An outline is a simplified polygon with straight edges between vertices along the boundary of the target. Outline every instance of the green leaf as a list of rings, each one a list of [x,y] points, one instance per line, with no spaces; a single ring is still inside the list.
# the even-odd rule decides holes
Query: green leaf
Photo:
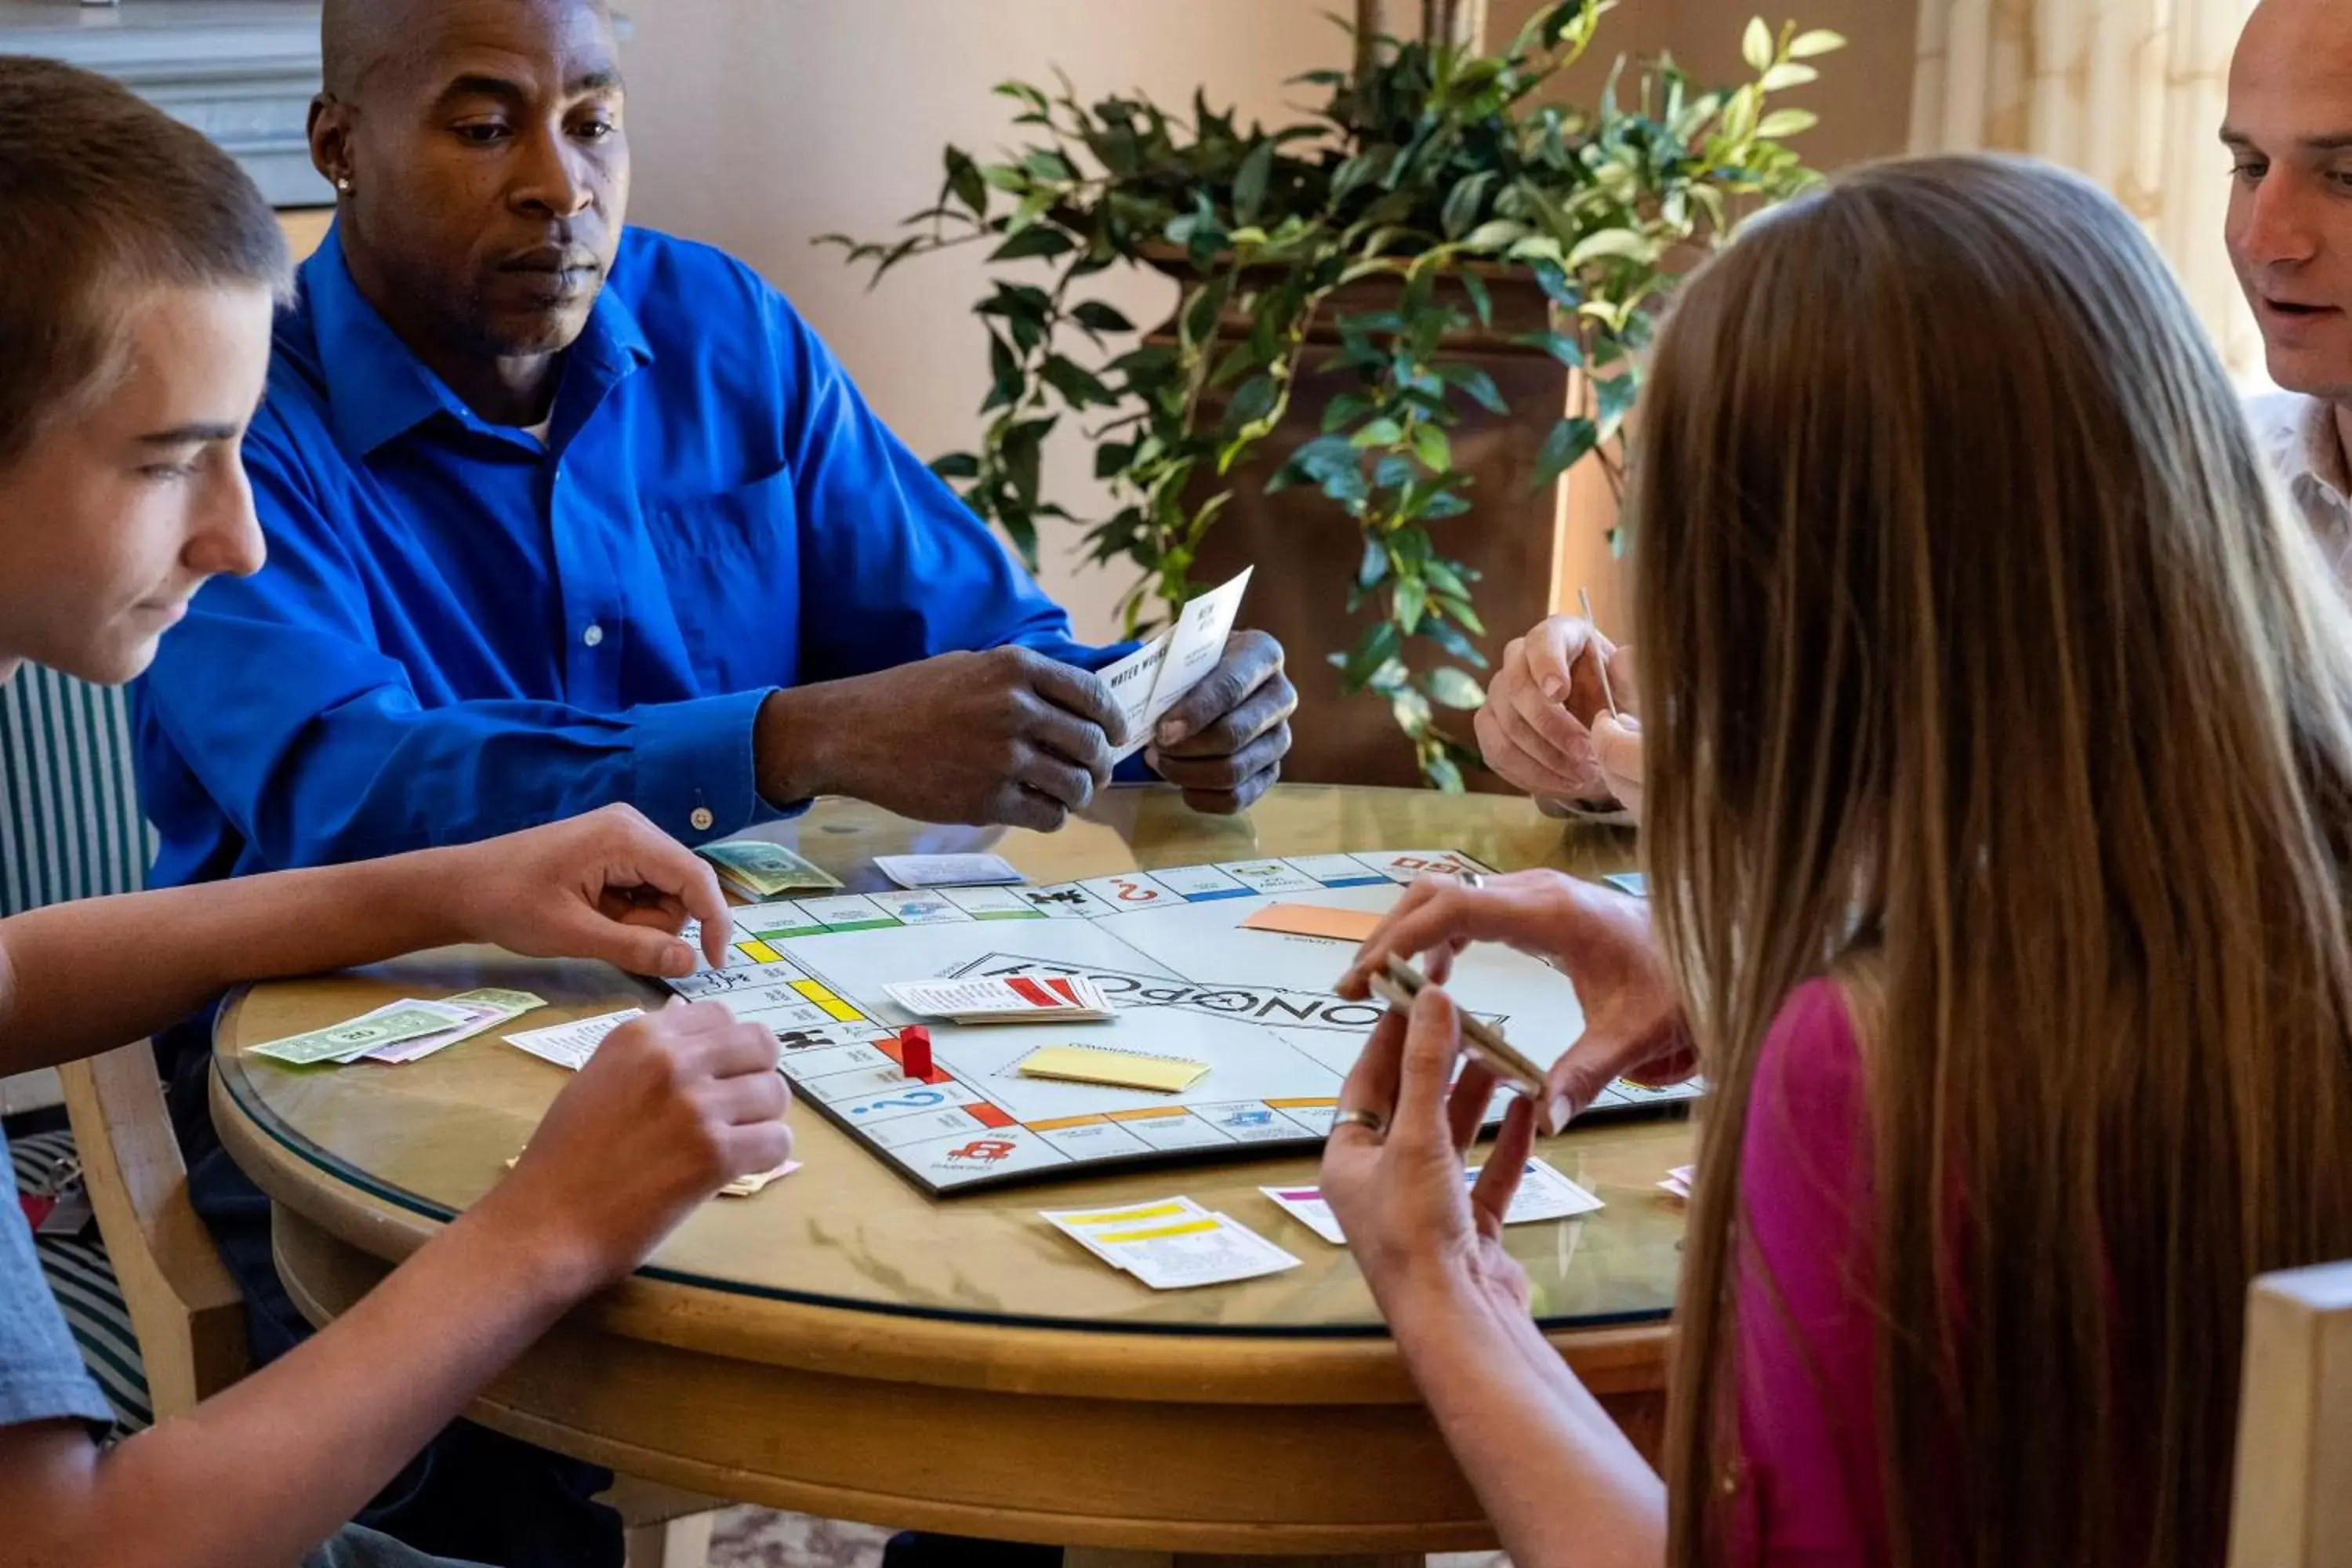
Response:
[[[1000,407],[1010,407],[1017,404],[1026,391],[1026,380],[1021,362],[1011,346],[1000,336],[992,331],[990,337],[992,391],[981,412],[986,413]]]
[[[1271,376],[1259,374],[1244,383],[1234,395],[1226,411],[1227,424],[1237,427],[1256,422],[1273,410],[1278,399],[1278,387]]]
[[[1383,416],[1369,422],[1356,431],[1350,438],[1350,443],[1354,447],[1364,448],[1378,446],[1392,446],[1403,438],[1403,430],[1396,420]]]
[[[1791,58],[1804,59],[1836,51],[1846,47],[1847,39],[1841,34],[1830,29],[1815,29],[1798,35],[1790,44],[1787,52]]]
[[[1006,222],[1005,233],[1009,236],[1017,235],[1034,225],[1055,202],[1058,195],[1050,189],[1033,189],[1022,201]]]
[[[1516,344],[1542,349],[1564,365],[1573,369],[1584,369],[1585,360],[1581,346],[1572,335],[1547,331],[1521,334],[1511,341]]]
[[[1572,270],[1601,258],[1645,258],[1650,252],[1651,241],[1637,230],[1627,228],[1610,228],[1596,231],[1579,242],[1566,258],[1566,266]]]
[[[1761,16],[1751,17],[1744,33],[1742,44],[1742,58],[1750,70],[1761,73],[1772,66],[1776,53],[1772,30]]]
[[[1459,596],[1441,595],[1435,596],[1438,604],[1445,612],[1475,636],[1486,636],[1486,626],[1467,600]]]
[[[1371,400],[1361,394],[1349,392],[1339,395],[1327,405],[1321,421],[1321,431],[1328,435],[1338,431],[1370,411],[1372,405]]]
[[[1180,338],[1186,347],[1196,347],[1209,342],[1213,335],[1233,287],[1231,277],[1221,277],[1198,289],[1183,310],[1180,321]]]
[[[1327,434],[1307,442],[1296,450],[1267,483],[1267,493],[1274,493],[1300,482],[1314,483],[1328,491],[1334,479],[1345,478],[1360,489],[1360,460],[1356,450],[1345,437]]]
[[[1485,705],[1486,694],[1479,682],[1465,671],[1450,665],[1432,669],[1425,680],[1428,693],[1436,701],[1447,707],[1460,710],[1474,710]]]
[[[1493,219],[1479,225],[1461,242],[1466,249],[1484,251],[1501,250],[1528,237],[1529,233],[1527,224],[1507,219]]]
[[[1392,593],[1391,618],[1404,635],[1413,635],[1420,627],[1424,615],[1427,595],[1426,584],[1418,577],[1402,576],[1397,579]]]
[[[1433,471],[1444,472],[1452,467],[1450,442],[1444,431],[1434,424],[1424,423],[1416,427],[1413,434],[1413,451],[1422,462]]]
[[[1464,793],[1464,782],[1458,766],[1451,757],[1442,750],[1424,754],[1420,761],[1423,773],[1434,787],[1444,794],[1456,795]]]
[[[1423,563],[1423,573],[1435,593],[1458,599],[1466,599],[1468,591],[1463,580],[1452,563],[1433,559]]]
[[[1133,323],[1118,310],[1101,301],[1088,300],[1078,303],[1072,310],[1072,317],[1079,326],[1092,332],[1128,332],[1135,331]]]
[[[1039,148],[1031,152],[1023,159],[1022,166],[1034,177],[1048,181],[1074,182],[1078,178],[1077,172],[1060,153]]]
[[[1818,123],[1819,116],[1811,110],[1794,108],[1785,108],[1773,110],[1763,117],[1757,128],[1757,135],[1761,139],[1775,140],[1796,135],[1811,129]]]
[[[1491,329],[1493,322],[1493,302],[1486,283],[1475,273],[1464,272],[1459,275],[1459,279],[1465,292],[1469,294],[1481,328]]]
[[[1396,655],[1401,642],[1397,628],[1391,622],[1382,620],[1368,627],[1341,665],[1343,685],[1350,691],[1361,689],[1375,670]]]
[[[960,149],[949,146],[943,153],[947,182],[951,193],[977,217],[985,218],[988,205],[988,186],[972,159]]]
[[[1534,489],[1540,489],[1554,484],[1562,473],[1597,448],[1600,439],[1594,422],[1589,418],[1578,417],[1559,420],[1549,432],[1538,456]]]
[[[976,455],[958,452],[946,454],[933,460],[929,466],[931,472],[943,480],[977,479],[981,471],[980,460]]]
[[[1765,92],[1772,92],[1809,84],[1819,79],[1819,72],[1815,68],[1799,63],[1784,63],[1774,66],[1763,74],[1759,84]]]
[[[1356,578],[1356,584],[1360,591],[1370,591],[1386,576],[1390,568],[1388,552],[1382,541],[1376,536],[1365,538],[1363,554]]]
[[[1458,387],[1486,410],[1500,415],[1508,414],[1509,408],[1488,372],[1466,362],[1446,361],[1437,366],[1437,373],[1447,384]]]
[[[1234,178],[1233,201],[1235,214],[1244,224],[1255,224],[1262,209],[1276,151],[1276,145],[1269,141],[1259,144],[1243,162]]]
[[[1392,715],[1398,726],[1409,735],[1417,736],[1427,729],[1433,716],[1428,699],[1419,690],[1407,684],[1399,683],[1386,689]],[[1383,689],[1380,679],[1377,676],[1371,685],[1374,690]]]
[[[1485,200],[1486,190],[1496,178],[1494,171],[1483,171],[1456,182],[1441,207],[1441,228],[1449,239],[1458,237],[1473,226]]]
[[[1063,355],[1050,353],[1040,369],[1039,375],[1074,408],[1078,409],[1099,405],[1109,405],[1117,401],[1106,384],[1091,372]]]
[[[1637,378],[1629,373],[1595,380],[1596,430],[1599,440],[1605,442],[1614,436],[1638,398],[1639,385]]]
[[[1040,225],[1028,227],[1014,235],[993,251],[987,259],[992,263],[1035,258],[1051,258],[1066,254],[1076,247],[1076,242],[1057,228]]]
[[[1420,634],[1434,642],[1454,658],[1479,668],[1487,668],[1488,662],[1459,628],[1444,621],[1433,618],[1424,621]]]

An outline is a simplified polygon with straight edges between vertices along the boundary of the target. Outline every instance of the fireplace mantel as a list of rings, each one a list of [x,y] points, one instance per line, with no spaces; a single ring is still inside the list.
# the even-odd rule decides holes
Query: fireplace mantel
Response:
[[[333,194],[310,165],[305,133],[308,107],[320,83],[320,7],[315,0],[125,0],[119,5],[83,5],[76,0],[0,0],[0,51],[57,58],[118,79],[174,115],[204,131],[237,158],[275,205],[298,206],[330,204]]]

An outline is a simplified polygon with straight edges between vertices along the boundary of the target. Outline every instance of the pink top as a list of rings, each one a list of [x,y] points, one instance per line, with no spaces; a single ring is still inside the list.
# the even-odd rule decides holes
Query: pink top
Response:
[[[1781,1568],[1863,1568],[1888,1560],[1873,1388],[1873,1320],[1865,1303],[1872,1240],[1872,1172],[1866,1102],[1857,1043],[1839,992],[1830,982],[1814,980],[1790,995],[1767,1036],[1748,1110],[1741,1170],[1745,1226],[1739,1245],[1736,1292],[1740,1469],[1733,1509],[1734,1563]]]

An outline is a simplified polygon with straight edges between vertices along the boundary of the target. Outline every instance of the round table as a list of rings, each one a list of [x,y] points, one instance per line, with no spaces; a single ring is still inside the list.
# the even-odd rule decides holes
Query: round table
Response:
[[[474,1417],[508,1433],[627,1473],[732,1500],[874,1523],[1092,1549],[1073,1562],[1169,1562],[1129,1552],[1290,1556],[1376,1564],[1493,1545],[1492,1531],[1416,1395],[1350,1256],[1286,1222],[1257,1187],[1312,1182],[1316,1162],[1297,1156],[1156,1170],[931,1201],[814,1113],[795,1113],[803,1170],[753,1198],[706,1204],[631,1280],[582,1306],[476,1402]],[[602,964],[523,961],[489,950],[456,948],[350,973],[254,986],[223,1008],[215,1035],[215,1117],[230,1151],[273,1200],[277,1261],[294,1300],[315,1322],[331,1319],[500,1177],[565,1075],[487,1035],[409,1066],[297,1069],[250,1054],[247,1046],[355,1015],[387,1000],[493,984],[535,990],[553,1004],[532,1026],[647,1003],[647,987]],[[1455,847],[1506,870],[1547,864],[1591,875],[1631,866],[1629,837],[1559,826],[1522,799],[1344,787],[1282,786],[1241,819],[1203,818],[1166,788],[1117,788],[1058,835],[929,827],[839,799],[761,834],[793,845],[858,889],[880,888],[872,856],[994,848],[1040,884],[1160,866],[1346,850]],[[1533,1282],[1535,1312],[1562,1353],[1647,1448],[1661,1426],[1666,1319],[1676,1283],[1683,1215],[1654,1184],[1690,1156],[1691,1124],[1673,1119],[1599,1123],[1543,1142],[1538,1152],[1606,1201],[1600,1214],[1505,1233]],[[1156,1292],[1088,1256],[1037,1218],[1038,1208],[1108,1205],[1178,1192],[1238,1218],[1304,1258],[1302,1268],[1233,1286]],[[1567,1043],[1521,1040],[1540,1059]]]

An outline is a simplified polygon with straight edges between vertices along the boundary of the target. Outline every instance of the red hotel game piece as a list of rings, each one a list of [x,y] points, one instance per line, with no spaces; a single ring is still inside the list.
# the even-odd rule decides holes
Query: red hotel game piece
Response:
[[[903,1028],[898,1037],[901,1063],[905,1077],[916,1079],[928,1079],[933,1072],[933,1061],[930,1037],[927,1026],[917,1025]]]

